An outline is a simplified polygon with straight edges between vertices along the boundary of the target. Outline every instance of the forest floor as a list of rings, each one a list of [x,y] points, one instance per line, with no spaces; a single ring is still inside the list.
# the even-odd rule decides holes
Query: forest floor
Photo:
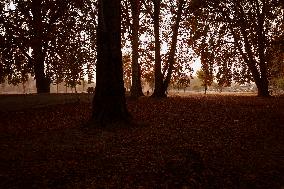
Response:
[[[88,120],[91,114],[91,103],[79,100],[75,102],[39,107],[9,111],[0,111],[0,188],[6,189],[13,188],[124,188],[177,188],[244,189],[261,188],[284,189],[284,97],[262,98],[251,96],[193,95],[188,97],[172,97],[164,99],[156,99],[145,97],[135,100],[127,100],[128,108],[137,124],[130,127],[121,127],[104,129],[100,128],[87,129],[82,127]]]

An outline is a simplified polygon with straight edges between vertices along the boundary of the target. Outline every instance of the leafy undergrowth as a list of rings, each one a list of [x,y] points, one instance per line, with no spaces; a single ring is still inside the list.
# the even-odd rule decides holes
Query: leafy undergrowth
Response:
[[[272,98],[266,99],[249,96],[192,96],[185,98],[154,99],[145,97],[138,100],[128,100],[128,107],[135,121],[140,124],[130,127],[121,127],[109,129],[96,128],[90,129],[82,127],[88,120],[91,114],[91,105],[86,103],[79,103],[50,106],[44,108],[30,109],[24,111],[0,112],[0,188],[188,188],[192,189],[199,188],[219,189],[224,188],[240,188],[244,189],[255,188],[277,188],[282,189],[284,185],[284,165],[283,161],[284,151],[283,139],[284,135],[284,98]]]

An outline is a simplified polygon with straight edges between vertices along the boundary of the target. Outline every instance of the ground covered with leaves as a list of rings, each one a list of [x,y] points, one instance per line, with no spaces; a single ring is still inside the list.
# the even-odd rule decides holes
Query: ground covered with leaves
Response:
[[[71,103],[30,109],[5,112],[0,112],[0,188],[125,188],[208,188],[217,189],[226,188],[230,189],[239,188],[245,189],[258,188],[284,189],[284,146],[283,142],[284,134],[284,97],[262,98],[250,96],[211,96],[174,97],[163,99],[156,99],[145,97],[135,100],[127,100],[128,108],[137,124],[130,127],[104,128],[86,128],[82,127],[88,120],[91,114],[91,104],[84,102]]]

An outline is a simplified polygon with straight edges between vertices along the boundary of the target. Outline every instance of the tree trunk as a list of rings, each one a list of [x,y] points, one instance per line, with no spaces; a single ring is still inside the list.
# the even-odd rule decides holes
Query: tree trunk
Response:
[[[43,35],[44,29],[43,31],[42,13],[41,9],[42,4],[42,0],[33,0],[32,2],[32,6],[31,10],[33,15],[32,29],[33,35],[33,40],[32,45],[33,53],[32,60],[34,65],[34,69],[36,82],[37,93],[50,93],[50,79],[45,76],[44,65],[45,60],[45,56],[43,48]]]
[[[50,79],[45,76],[44,67],[44,56],[41,50],[40,51],[41,47],[40,46],[38,47],[34,47],[33,49],[34,57],[33,55],[34,65],[35,77],[36,83],[37,93],[50,93]]]
[[[260,14],[259,8],[258,10],[258,24],[257,31],[258,41],[258,45],[259,51],[258,49],[259,60],[260,74],[261,78],[261,82],[260,86],[256,86],[258,87],[258,96],[267,97],[271,96],[270,95],[268,86],[269,84],[267,73],[267,61],[265,57],[265,43],[266,39],[264,33],[264,13]]]
[[[167,75],[166,77],[163,85],[164,89],[164,93],[166,92],[171,79],[172,73],[174,66],[173,68],[175,61],[175,57],[177,42],[178,32],[181,18],[183,6],[184,4],[184,0],[181,0],[179,3],[178,8],[177,15],[173,29],[172,41],[171,42],[171,47],[168,60],[168,66],[169,64]]]
[[[175,60],[175,53],[176,49],[178,32],[179,28],[179,25],[181,18],[182,11],[184,3],[184,0],[180,1],[179,4],[178,8],[177,15],[173,29],[173,33],[172,37],[171,48],[169,54],[168,63],[167,74],[164,81],[164,75],[162,75],[161,70],[161,61],[160,50],[159,29],[159,15],[160,11],[156,10],[158,6],[160,10],[160,1],[158,0],[154,6],[154,23],[155,43],[155,90],[152,96],[155,97],[167,97],[167,92],[168,86],[170,82],[173,69],[173,67]]]
[[[268,82],[267,78],[262,78],[260,79],[255,82],[258,90],[258,96],[261,97],[269,97],[270,95],[269,91]]]
[[[258,89],[258,96],[264,97],[268,97],[270,96],[268,88],[268,84],[267,67],[267,62],[265,59],[265,41],[266,41],[264,33],[263,35],[264,30],[263,23],[264,23],[264,19],[263,14],[260,14],[260,11],[258,6],[257,11],[257,24],[258,24],[256,29],[258,45],[258,57],[257,57],[259,60],[256,59],[254,54],[253,53],[252,44],[251,44],[249,39],[249,35],[246,29],[246,22],[244,19],[245,16],[242,9],[241,15],[240,30],[240,31],[243,36],[244,42],[244,49],[246,53],[247,54],[243,53],[241,46],[237,43],[238,47],[239,50],[250,71]],[[231,30],[236,41],[238,42],[239,39],[236,36],[233,31],[233,29],[231,29]]]
[[[122,57],[121,48],[121,19],[120,0],[100,0],[99,3],[97,41],[97,53],[96,82],[95,94],[93,100],[93,112],[91,122],[92,122],[100,126],[104,126],[111,125],[115,123],[124,123],[128,122],[130,116],[127,109],[125,95],[123,79]]]
[[[136,98],[144,95],[142,91],[141,78],[141,73],[140,66],[138,61],[139,57],[139,33],[139,13],[140,9],[139,2],[136,1],[138,0],[131,0],[130,3],[131,3],[132,17],[133,21],[132,28],[132,36],[131,40],[132,46],[132,83],[130,91],[132,97]]]
[[[163,84],[163,78],[161,70],[161,59],[160,48],[161,50],[160,43],[159,33],[160,26],[159,28],[160,22],[159,18],[160,12],[160,0],[154,0],[154,28],[155,46],[155,64],[154,68],[155,76],[155,87],[152,97],[166,97],[166,96]]]

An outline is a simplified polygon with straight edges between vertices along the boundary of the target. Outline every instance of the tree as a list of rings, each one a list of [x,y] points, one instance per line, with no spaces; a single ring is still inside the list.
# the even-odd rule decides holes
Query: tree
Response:
[[[142,91],[141,76],[141,70],[139,62],[139,31],[140,27],[139,22],[139,18],[141,11],[141,7],[142,3],[141,0],[125,0],[124,3],[123,9],[126,28],[128,28],[128,34],[130,37],[131,44],[132,48],[132,53],[131,57],[132,59],[131,68],[132,78],[131,76],[132,83],[130,91],[131,96],[135,98],[139,97],[144,95]],[[130,16],[128,8],[129,9],[130,9],[131,16]]]
[[[5,63],[1,65],[4,65],[3,72],[1,76],[2,78],[2,82],[4,82],[6,78],[8,82],[8,83],[13,85],[17,85],[20,83],[24,84],[23,85],[23,88],[25,88],[25,83],[26,83],[28,79],[28,75],[29,71],[31,71],[29,67],[29,62],[25,56],[23,55],[19,49],[15,47],[15,49],[13,49],[13,52],[9,51],[3,51],[2,53],[5,57],[9,57],[9,59],[2,59],[1,61]]]
[[[183,75],[179,77],[179,78],[176,82],[172,82],[172,87],[175,89],[179,89],[177,90],[183,89],[184,93],[186,90],[186,88],[190,86],[190,77],[185,74],[183,74]]]
[[[183,63],[179,63],[175,62],[176,66],[173,69],[173,71],[171,79],[171,86],[175,89],[179,89],[177,90],[183,89],[185,93],[186,88],[190,86],[190,79],[193,79],[192,75],[193,69],[187,64]]]
[[[279,90],[284,90],[284,35],[280,36],[275,36],[273,42],[273,44],[269,50],[270,57],[269,62],[269,74],[270,84],[276,91]],[[282,28],[284,25],[283,23]]]
[[[153,6],[154,11],[152,13],[151,7],[144,2],[146,9],[151,16],[153,20],[154,26],[155,51],[155,63],[154,67],[155,79],[155,88],[152,97],[167,97],[166,92],[171,79],[173,69],[175,60],[175,56],[177,43],[179,29],[183,11],[186,2],[183,0],[176,1],[172,3],[168,2],[161,2],[161,0],[152,0]],[[161,8],[166,6],[167,3],[171,4],[170,9],[172,16],[173,14],[172,23],[172,31],[171,29],[172,34],[171,38],[170,49],[167,55],[167,59],[164,71],[162,74],[162,62],[161,51],[160,30]]]
[[[191,13],[195,12],[198,8],[200,6],[199,1],[193,0],[189,1],[181,0],[170,1],[170,0],[153,0],[149,1],[143,1],[146,10],[150,18],[150,24],[153,24],[154,31],[148,32],[152,36],[148,38],[151,43],[148,48],[151,52],[153,48],[154,54],[148,53],[147,55],[154,60],[155,86],[155,90],[151,97],[167,97],[166,92],[169,85],[172,81],[172,78],[180,72],[182,68],[188,66],[192,59],[191,53],[189,49],[190,45],[185,42],[193,39],[188,39],[189,27],[188,21]],[[192,72],[192,69],[189,70]]]
[[[121,50],[121,17],[120,0],[99,0],[98,11],[97,45],[97,56],[96,79],[96,87],[93,102],[93,111],[91,121],[92,122],[102,126],[117,123],[125,123],[129,121],[130,114],[127,109],[123,81],[122,55]]]
[[[161,70],[161,55],[160,50],[161,52],[160,35],[160,19],[161,1],[159,0],[153,0],[154,8],[153,18],[154,22],[154,29],[155,47],[155,58],[154,75],[155,81],[154,79],[155,85],[154,94],[153,92],[152,96],[157,97],[165,97],[166,95],[164,91],[163,90],[163,78]]]
[[[206,45],[206,38],[207,37],[203,36],[200,46],[201,47],[198,51],[200,55],[201,66],[201,70],[199,70],[196,72],[197,76],[202,82],[202,86],[204,86],[204,93],[206,94],[209,85],[210,87],[211,85],[214,77],[213,74],[213,66],[214,58],[213,54],[212,49],[208,48],[211,46]]]
[[[275,33],[283,33],[283,29],[279,27],[283,21],[283,11],[281,11],[280,1],[276,0],[252,0],[248,1],[242,0],[227,0],[225,1],[206,1],[207,5],[204,9],[204,14],[207,14],[209,23],[208,27],[219,28],[219,31],[215,34],[215,38],[222,39],[223,42],[215,46],[218,47],[230,44],[232,50],[233,49],[231,56],[236,57],[233,62],[234,75],[234,79],[245,79],[246,82],[251,80],[255,82],[258,89],[258,96],[262,96],[264,97],[269,96],[268,86],[269,82],[269,49]],[[208,16],[209,11],[211,14]]]
[[[45,40],[48,34],[53,27],[58,18],[63,14],[66,8],[66,3],[62,3],[60,8],[55,6],[47,9],[47,4],[40,0],[27,1],[29,2],[20,1],[12,5],[16,7],[14,11],[13,8],[6,9],[6,14],[1,14],[0,21],[5,29],[4,34],[4,39],[7,44],[6,49],[7,47],[16,46],[21,50],[23,54],[25,54],[31,63],[35,76],[38,93],[45,93],[50,91],[49,85],[50,83],[50,79],[46,77],[44,65],[45,60],[48,41]],[[50,23],[45,25],[44,20],[46,17],[50,17]],[[28,52],[30,47],[32,50],[31,57]],[[11,1],[7,1],[6,6],[10,5]],[[10,48],[9,50],[14,50]],[[50,14],[47,13],[50,11]]]
[[[204,94],[206,94],[208,87],[209,85],[210,87],[213,81],[213,76],[211,71],[210,73],[210,70],[202,68],[202,69],[197,71],[196,73],[199,80],[200,79],[202,82],[202,86],[204,86]]]
[[[1,43],[0,50],[2,54],[1,58],[5,60],[9,60],[9,56],[5,56],[7,55],[15,53],[15,50],[20,50],[23,55],[28,59],[29,72],[35,77],[37,90],[38,93],[50,93],[50,84],[52,81],[52,74],[63,74],[55,71],[53,65],[55,59],[61,59],[62,54],[59,52],[64,52],[66,45],[65,41],[76,33],[78,37],[82,31],[87,32],[86,21],[90,17],[86,12],[82,5],[90,4],[90,1],[73,1],[59,0],[51,1],[41,0],[19,1],[5,0],[0,6],[1,10],[0,15],[0,37]],[[68,65],[68,62],[63,61],[63,65]],[[14,62],[10,62],[10,67]],[[62,78],[60,75],[56,78]],[[77,44],[83,45],[80,43],[72,43]],[[3,72],[6,74],[10,72]],[[12,70],[11,74],[14,74]],[[71,43],[67,45],[72,45]]]

